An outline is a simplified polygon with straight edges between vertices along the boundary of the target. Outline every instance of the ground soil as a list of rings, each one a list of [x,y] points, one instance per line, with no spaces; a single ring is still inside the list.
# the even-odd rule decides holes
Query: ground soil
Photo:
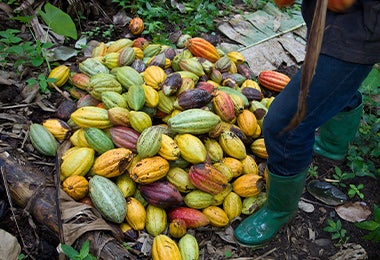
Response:
[[[233,241],[233,229],[245,216],[243,215],[226,228],[221,229],[208,227],[189,231],[197,238],[200,248],[201,259],[324,259],[334,258],[343,259],[377,259],[380,255],[380,246],[364,239],[366,232],[355,227],[353,223],[342,220],[343,229],[347,229],[348,243],[343,245],[335,245],[336,241],[331,239],[331,234],[323,231],[328,219],[339,220],[334,207],[321,203],[305,191],[301,199],[313,205],[315,209],[310,214],[299,209],[296,215],[287,225],[282,228],[272,241],[263,248],[254,250],[240,246]],[[36,95],[35,102],[27,103],[23,102],[24,84],[22,84],[23,78],[11,85],[1,85],[0,94],[0,151],[6,151],[15,156],[19,156],[31,162],[44,173],[49,174],[54,171],[54,159],[42,157],[34,151],[27,137],[28,125],[32,122],[40,123],[45,119],[56,116],[55,110],[64,100],[60,94],[54,91],[47,95]],[[47,228],[33,225],[25,211],[15,206],[12,213],[10,209],[9,198],[5,195],[3,181],[0,181],[0,228],[4,229],[18,238],[24,254],[28,254],[28,259],[55,259],[57,255],[55,249],[59,240],[46,231]],[[379,203],[380,185],[380,180],[368,177],[364,177],[359,179],[349,180],[355,184],[363,183],[364,201],[371,210],[374,204]],[[318,175],[320,179],[331,178],[336,163],[327,161],[316,157],[312,164],[318,166]],[[291,76],[296,68],[284,66],[277,69]],[[94,22],[89,20],[82,25],[83,31],[90,30]],[[333,256],[340,252],[349,252],[346,256],[341,258]],[[137,243],[132,246],[137,251],[141,249],[141,244]],[[127,30],[118,30],[119,36],[126,34]],[[218,35],[217,41],[227,40],[222,35]],[[135,259],[146,259],[137,253]],[[102,23],[103,19],[97,19],[96,26]],[[364,255],[356,254],[361,248]],[[109,21],[105,19],[103,24],[107,25]],[[340,164],[344,172],[345,164]]]

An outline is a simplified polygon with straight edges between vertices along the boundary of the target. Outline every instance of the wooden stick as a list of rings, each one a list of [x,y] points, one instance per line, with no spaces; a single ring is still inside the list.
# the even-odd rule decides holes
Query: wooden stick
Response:
[[[324,33],[326,16],[327,6],[328,0],[317,0],[313,18],[306,46],[306,52],[304,62],[302,68],[302,73],[300,86],[300,90],[298,100],[298,107],[296,112],[289,124],[282,132],[285,132],[296,128],[305,116],[306,112],[306,100],[309,89],[309,87],[314,75],[318,60],[322,43]]]

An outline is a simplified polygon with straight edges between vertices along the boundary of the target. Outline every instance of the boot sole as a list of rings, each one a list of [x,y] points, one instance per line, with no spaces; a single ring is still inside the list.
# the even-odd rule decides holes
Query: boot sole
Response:
[[[235,238],[234,237],[234,241],[242,247],[248,248],[256,250],[257,249],[261,249],[265,247],[268,243],[269,242],[265,242],[262,244],[257,245],[245,244],[239,241]]]

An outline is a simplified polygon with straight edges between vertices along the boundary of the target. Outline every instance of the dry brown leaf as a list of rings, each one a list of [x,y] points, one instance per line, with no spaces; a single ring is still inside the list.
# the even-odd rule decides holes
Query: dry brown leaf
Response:
[[[368,206],[363,202],[348,202],[336,207],[335,210],[339,216],[340,217],[345,220],[351,222],[360,222],[366,220],[367,218],[371,213],[371,212]]]

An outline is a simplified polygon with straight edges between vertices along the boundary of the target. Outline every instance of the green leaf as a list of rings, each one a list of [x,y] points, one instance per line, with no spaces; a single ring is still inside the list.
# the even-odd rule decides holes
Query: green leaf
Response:
[[[361,222],[355,223],[355,226],[359,228],[372,231],[380,227],[380,223],[378,223],[374,221],[363,221]]]
[[[378,223],[380,224],[380,209],[375,203],[374,208],[374,212],[373,210],[374,214],[374,220]]]
[[[41,16],[44,21],[54,32],[63,36],[67,36],[72,38],[76,40],[77,38],[77,31],[74,23],[70,16],[58,8],[54,6],[49,3],[46,3],[44,7],[45,9],[45,13],[41,10],[37,13]]]
[[[334,227],[328,226],[323,229],[323,230],[330,233],[336,232],[336,229]]]
[[[83,257],[87,256],[89,253],[89,246],[90,244],[88,240],[86,240],[83,244],[80,251],[80,255]]]
[[[364,237],[364,238],[373,242],[375,242],[375,243],[380,241],[380,229],[378,229],[376,230],[371,232],[365,236]]]
[[[340,238],[340,234],[339,233],[335,233],[333,234],[332,234],[331,238],[334,240]]]
[[[61,247],[66,256],[70,257],[68,258],[73,258],[77,256],[80,253],[74,249],[74,248],[70,246],[65,244],[61,244]]]

